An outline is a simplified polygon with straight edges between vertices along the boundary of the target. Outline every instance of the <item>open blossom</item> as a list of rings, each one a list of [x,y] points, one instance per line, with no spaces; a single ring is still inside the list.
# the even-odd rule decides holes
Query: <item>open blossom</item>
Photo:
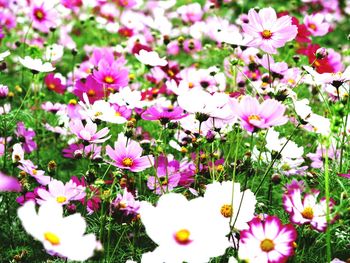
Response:
[[[46,176],[45,173],[46,172],[42,170],[38,170],[36,165],[34,165],[32,161],[28,160],[22,160],[21,162],[20,160],[20,165],[17,167],[21,170],[33,177],[38,183],[42,185],[46,185],[50,183],[52,179],[50,176]]]
[[[141,51],[137,54],[135,54],[136,58],[142,63],[146,65],[155,66],[166,66],[168,63],[164,56],[164,58],[160,58],[158,53],[154,51],[139,50]]]
[[[286,107],[278,101],[273,99],[266,99],[261,105],[257,99],[250,96],[245,96],[239,101],[234,99],[230,105],[233,112],[240,118],[242,127],[250,132],[254,132],[258,128],[263,129],[268,128],[274,126],[279,126],[284,124],[289,120],[284,115]]]
[[[102,143],[109,139],[111,137],[106,135],[109,133],[109,129],[106,127],[97,132],[97,124],[94,123],[89,119],[86,120],[86,125],[84,126],[81,120],[75,119],[71,121],[69,126],[72,133],[76,135],[77,137],[85,142],[92,143]]]
[[[112,164],[117,167],[129,170],[133,172],[139,172],[144,170],[152,166],[154,162],[154,158],[150,155],[146,156],[142,156],[142,148],[138,142],[132,140],[128,140],[123,134],[119,134],[118,139],[114,145],[114,150],[111,146],[107,145],[106,150],[107,155],[114,161]]]
[[[283,204],[285,209],[290,215],[290,219],[293,223],[301,225],[306,224],[310,224],[312,228],[313,228],[319,231],[325,231],[327,226],[326,213],[327,207],[325,198],[322,198],[319,203],[317,200],[319,194],[319,190],[315,190],[311,193],[306,193],[302,199],[301,189],[296,188],[289,191],[283,195]],[[334,202],[331,199],[329,205],[330,209],[334,206]]]
[[[44,62],[40,59],[36,58],[34,59],[26,55],[24,59],[20,57],[18,58],[20,63],[25,67],[35,72],[50,72],[55,70],[55,69],[50,62],[48,62],[42,63]]]
[[[277,48],[283,47],[286,42],[293,40],[296,36],[298,32],[297,26],[292,25],[292,18],[287,15],[277,18],[276,11],[270,7],[261,9],[258,14],[254,9],[249,9],[248,18],[249,22],[242,25],[244,32],[254,38],[250,41],[248,43],[249,46],[258,47],[264,51],[268,53],[273,54],[277,53]]]
[[[181,194],[170,193],[160,197],[156,207],[145,201],[141,202],[140,212],[141,220],[145,227],[148,235],[158,246],[152,253],[154,257],[153,261],[146,262],[187,262],[191,263],[198,262],[208,262],[211,257],[219,256],[224,254],[226,249],[230,244],[226,236],[229,232],[229,225],[221,224],[216,215],[214,215],[207,210],[202,198],[197,198],[189,201]]]
[[[41,242],[48,253],[58,255],[76,261],[84,261],[93,256],[97,244],[95,236],[92,234],[85,235],[86,223],[83,217],[79,214],[74,214],[67,217],[63,217],[63,210],[62,206],[54,202],[46,202],[40,206],[38,214],[35,209],[35,203],[32,201],[28,201],[23,206],[18,209],[18,216],[20,219],[24,229],[37,240]]]
[[[75,87],[73,91],[74,94],[79,97],[80,100],[83,100],[83,94],[86,93],[88,97],[90,103],[92,103],[96,101],[96,100],[100,100],[104,98],[105,94],[105,92],[103,88],[103,85],[96,81],[93,76],[89,75],[86,79],[81,79],[76,82]]]
[[[21,190],[21,185],[18,180],[14,177],[9,176],[4,174],[5,173],[0,172],[0,192],[20,192]]]
[[[50,91],[53,91],[57,93],[62,94],[65,92],[66,88],[62,83],[61,79],[57,77],[52,73],[51,73],[47,75],[44,80],[45,84]]]
[[[50,29],[51,28],[55,28],[57,25],[58,14],[55,8],[52,7],[48,1],[34,0],[36,1],[32,1],[32,4],[30,8],[30,17],[33,24],[32,26],[37,29],[44,33],[48,33]]]
[[[34,130],[30,129],[26,129],[23,122],[18,122],[17,124],[17,128],[15,132],[16,136],[20,139],[19,140],[23,142],[23,149],[24,149],[26,153],[30,153],[37,149],[37,145],[33,138],[34,138],[36,134]]]
[[[135,200],[135,198],[132,193],[128,192],[129,191],[125,188],[123,192],[123,194],[119,193],[116,198],[112,203],[115,207],[121,211],[122,211],[127,215],[137,215],[140,207],[140,202]]]
[[[171,107],[152,106],[142,113],[141,117],[145,120],[158,120],[160,121],[162,125],[164,125],[170,121],[174,120],[178,120],[188,115],[183,113],[183,109],[180,107],[175,107],[169,106]]]
[[[294,254],[294,242],[297,237],[297,233],[292,225],[283,225],[278,217],[273,216],[269,216],[263,221],[257,217],[252,220],[249,224],[249,229],[241,231],[240,236],[239,250],[238,253],[240,259],[250,262],[264,263],[285,262],[288,258]]]
[[[326,22],[324,22],[325,17],[323,14],[319,13],[316,14],[308,15],[304,17],[304,23],[310,33],[314,36],[323,36],[327,34],[329,30],[330,25]]]
[[[75,200],[79,200],[85,197],[85,187],[78,185],[74,182],[72,180],[64,184],[60,181],[56,180],[52,180],[48,185],[48,190],[42,189],[44,188],[39,188],[37,192],[39,199],[37,199],[38,203],[40,204],[44,203],[48,201],[54,201],[62,205],[69,204],[70,201]]]
[[[248,189],[242,192],[241,192],[239,183],[234,183],[234,187],[232,181],[225,181],[221,183],[215,182],[206,186],[206,190],[204,195],[204,199],[207,208],[211,213],[216,214],[222,219],[223,223],[229,224],[239,230],[248,229],[248,222],[252,220],[254,216],[256,201],[254,194]]]

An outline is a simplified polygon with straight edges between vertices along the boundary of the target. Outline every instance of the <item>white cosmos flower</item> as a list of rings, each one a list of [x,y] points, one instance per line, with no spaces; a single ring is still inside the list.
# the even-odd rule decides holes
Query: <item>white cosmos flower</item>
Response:
[[[230,222],[232,227],[234,224],[234,228],[239,230],[248,229],[248,222],[254,217],[255,207],[257,201],[253,193],[248,189],[243,192],[241,192],[239,183],[234,183],[234,188],[232,185],[232,181],[225,181],[221,183],[217,182],[207,185],[206,191],[204,195],[205,206],[208,211],[212,214],[216,214],[221,220],[227,224]],[[232,190],[233,192],[233,201],[232,198]]]
[[[42,243],[49,254],[57,254],[63,257],[67,257],[69,260],[84,261],[93,256],[97,243],[95,236],[91,234],[84,235],[86,227],[86,223],[83,217],[78,213],[71,215],[67,217],[63,217],[63,207],[55,202],[47,202],[42,204],[39,209],[38,214],[35,209],[35,204],[33,201],[29,201],[18,209],[18,216],[20,219],[25,230],[36,239]]]
[[[154,51],[150,51],[142,50],[139,52],[140,53],[135,55],[138,60],[142,63],[146,65],[155,66],[164,66],[168,64],[168,63],[165,58],[166,57],[160,58],[158,53]]]
[[[0,53],[0,62],[4,60],[4,58],[10,55],[11,54],[9,50],[6,51],[2,53]]]
[[[62,45],[54,44],[52,45],[51,45],[46,48],[45,59],[49,61],[57,61],[62,58],[62,57],[64,53],[64,47]]]
[[[44,62],[40,59],[34,59],[28,56],[27,55],[24,59],[19,57],[19,62],[25,67],[31,70],[33,70],[39,72],[50,72],[55,70],[51,63],[47,62],[43,63]]]
[[[210,213],[206,206],[204,199],[200,197],[189,201],[181,194],[170,193],[161,196],[156,207],[147,202],[141,202],[140,213],[141,219],[146,229],[146,233],[158,246],[154,252],[148,255],[144,255],[142,262],[186,262],[190,263],[197,262],[208,262],[211,257],[216,257],[224,254],[226,249],[230,244],[226,236],[230,230],[228,224],[223,224],[217,214]],[[157,259],[155,260],[146,260],[147,257]]]
[[[119,90],[119,92],[114,93],[109,96],[109,102],[112,103],[118,104],[120,106],[126,106],[128,109],[141,108],[144,106],[142,100],[141,92],[137,90],[131,90],[130,87],[124,87]]]

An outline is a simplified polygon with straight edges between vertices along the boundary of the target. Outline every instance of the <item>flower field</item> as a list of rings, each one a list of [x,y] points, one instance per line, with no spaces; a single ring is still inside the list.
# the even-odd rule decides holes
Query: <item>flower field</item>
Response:
[[[188,263],[303,263],[350,263],[350,0],[293,0],[289,1],[201,0],[0,0],[0,262],[25,262]]]

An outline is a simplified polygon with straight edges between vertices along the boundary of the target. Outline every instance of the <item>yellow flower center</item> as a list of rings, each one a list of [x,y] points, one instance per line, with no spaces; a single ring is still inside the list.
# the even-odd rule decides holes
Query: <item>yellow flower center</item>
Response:
[[[261,241],[260,248],[265,252],[269,252],[274,249],[275,246],[272,240],[268,239],[263,239],[265,240]]]
[[[249,121],[254,120],[260,121],[262,119],[257,115],[250,115],[248,119]]]
[[[221,207],[220,211],[222,215],[226,218],[227,218],[231,217],[233,213],[233,209],[232,205],[226,204],[225,204]]]
[[[35,16],[38,20],[42,20],[44,17],[44,13],[40,10],[38,10],[35,12]]]
[[[314,214],[313,209],[310,207],[306,207],[301,214],[302,214],[303,217],[310,220],[313,218]]]
[[[127,206],[126,202],[122,201],[119,203],[119,207],[123,209],[127,207]]]
[[[115,112],[115,116],[119,116],[118,117],[123,115],[119,112]]]
[[[92,89],[90,89],[87,93],[88,96],[93,96],[97,93]]]
[[[69,102],[70,105],[76,105],[77,103],[78,102],[74,99],[71,99]]]
[[[273,33],[269,30],[263,30],[263,32],[261,34],[264,39],[268,39],[271,38],[272,34]]]
[[[48,87],[49,89],[54,90],[55,89],[55,85],[53,84],[49,84]]]
[[[182,229],[178,231],[177,231],[174,236],[175,239],[177,243],[181,245],[185,245],[191,242],[190,237],[190,231],[189,231],[186,229]]]
[[[58,236],[55,234],[51,232],[45,232],[44,235],[45,240],[46,240],[52,244],[53,245],[58,245],[60,244],[60,240]]]
[[[37,170],[35,169],[33,169],[32,172],[33,175],[36,175],[37,174]]]
[[[57,202],[59,203],[63,203],[68,199],[64,196],[58,196],[56,199]]]
[[[312,23],[307,26],[313,30],[317,30],[317,26],[314,24]]]
[[[127,157],[128,158],[124,158],[122,161],[122,164],[127,167],[131,167],[133,164],[133,160],[131,158]]]
[[[288,82],[289,83],[293,85],[294,83],[295,85],[295,80],[293,79],[289,79]]]
[[[104,79],[104,83],[105,82],[109,84],[110,84],[114,83],[114,78],[110,76],[106,76]]]
[[[218,164],[216,168],[218,172],[219,170],[220,172],[224,170],[224,168],[222,164],[219,164],[219,166]]]

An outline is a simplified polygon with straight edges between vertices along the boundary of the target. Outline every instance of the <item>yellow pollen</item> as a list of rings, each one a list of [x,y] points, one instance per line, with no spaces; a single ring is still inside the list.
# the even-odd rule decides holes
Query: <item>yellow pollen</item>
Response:
[[[307,26],[313,30],[317,30],[317,26],[314,24],[312,23]]]
[[[119,203],[119,207],[123,209],[127,207],[127,204],[126,203],[122,201],[122,202]]]
[[[93,96],[97,93],[92,89],[90,89],[87,93],[88,96]]]
[[[57,202],[59,203],[63,203],[68,199],[66,197],[62,196],[58,196],[56,199]]]
[[[192,89],[194,86],[195,85],[191,82],[189,82],[188,85],[189,89]]]
[[[49,83],[48,88],[52,90],[55,89],[55,85],[54,84],[50,84]]]
[[[170,77],[173,77],[175,75],[173,71],[169,69],[167,72]]]
[[[109,84],[115,83],[114,82],[114,78],[109,76],[107,76],[104,78],[104,82],[108,83]]]
[[[233,209],[232,205],[226,204],[225,204],[221,207],[220,211],[222,215],[226,218],[230,218],[231,217],[233,213]]]
[[[268,39],[271,38],[272,34],[273,33],[269,30],[263,30],[263,32],[261,34],[264,39]]]
[[[289,79],[288,82],[289,83],[293,85],[294,83],[295,85],[295,80],[293,79]]]
[[[312,220],[311,219],[313,218],[314,214],[313,209],[310,207],[306,207],[301,214],[302,214],[302,216],[306,219]]]
[[[224,169],[223,165],[219,164],[219,166],[218,164],[216,168],[217,170],[218,171],[223,171]]]
[[[119,112],[115,112],[115,116],[119,116],[118,117],[123,115]]]
[[[33,175],[36,175],[37,174],[37,170],[35,169],[33,169],[32,172]]]
[[[190,238],[190,232],[186,229],[182,229],[178,231],[177,231],[174,236],[175,239],[177,243],[182,244],[180,245],[185,245],[189,243],[191,241]]]
[[[97,117],[103,115],[103,113],[101,112],[96,112],[94,116]]]
[[[257,115],[250,115],[248,119],[249,121],[254,120],[260,121],[262,119]]]
[[[133,160],[131,158],[127,157],[128,158],[124,158],[122,161],[122,164],[127,167],[131,167],[133,164]]]
[[[69,102],[70,105],[76,105],[77,103],[78,102],[74,99],[71,99]]]
[[[58,245],[60,244],[60,240],[58,236],[55,234],[51,232],[45,232],[44,235],[45,240],[46,240],[52,244],[50,245]]]
[[[321,65],[320,62],[316,60],[314,63],[315,66],[318,67]]]
[[[35,17],[39,20],[43,19],[44,15],[42,11],[38,10],[35,12]]]
[[[260,248],[265,252],[269,252],[274,249],[275,246],[272,240],[268,239],[263,239],[265,240],[261,241]]]

